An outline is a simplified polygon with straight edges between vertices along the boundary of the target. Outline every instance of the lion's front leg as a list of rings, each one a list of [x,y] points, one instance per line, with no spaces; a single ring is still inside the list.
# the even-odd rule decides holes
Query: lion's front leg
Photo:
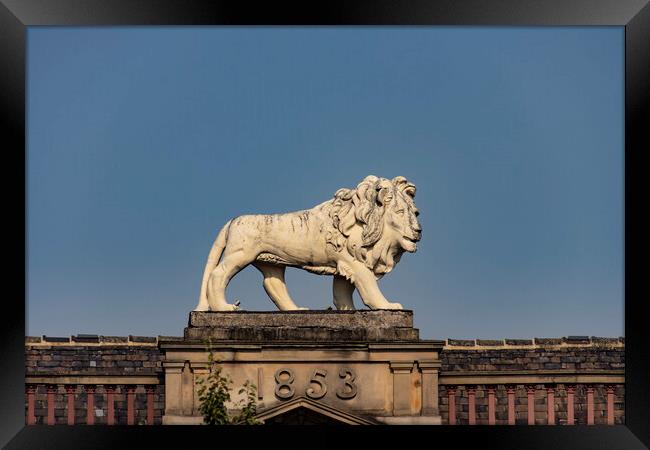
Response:
[[[358,261],[354,260],[348,263],[354,285],[358,290],[364,304],[371,309],[404,309],[400,303],[391,303],[384,297],[380,290],[374,273],[368,269],[365,265]]]

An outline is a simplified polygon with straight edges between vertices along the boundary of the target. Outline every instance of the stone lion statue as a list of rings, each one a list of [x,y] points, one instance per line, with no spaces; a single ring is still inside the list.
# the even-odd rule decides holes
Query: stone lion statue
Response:
[[[334,304],[338,310],[354,310],[352,291],[357,288],[365,305],[372,309],[402,309],[402,304],[389,302],[380,291],[377,280],[392,270],[404,252],[416,252],[416,243],[421,239],[421,227],[417,217],[419,213],[414,202],[416,187],[401,175],[391,180],[370,175],[361,181],[355,189],[338,189],[333,198],[310,209],[283,214],[239,216],[226,223],[219,233],[209,253],[202,281],[199,302],[194,311],[230,311],[239,309],[238,304],[229,304],[224,293],[231,278],[251,263],[263,274],[263,288],[281,311],[300,309],[289,296],[284,279],[285,268],[291,265],[320,275],[333,275],[333,290]]]

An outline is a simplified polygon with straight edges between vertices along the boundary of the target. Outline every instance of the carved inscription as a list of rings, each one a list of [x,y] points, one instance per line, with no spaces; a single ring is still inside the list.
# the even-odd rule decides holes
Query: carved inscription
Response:
[[[339,377],[344,379],[344,387],[336,392],[337,396],[342,399],[350,399],[355,397],[357,392],[357,387],[354,383],[355,379],[355,376],[352,370],[348,368],[341,368],[339,372]]]
[[[295,394],[294,382],[295,378],[293,370],[289,368],[280,368],[275,373],[275,380],[276,384],[275,393],[276,397],[280,399],[285,400],[292,398]],[[305,395],[310,398],[315,399],[319,399],[325,396],[328,391],[327,380],[327,370],[319,368],[313,370],[313,372],[305,390]],[[352,369],[345,367],[340,369],[339,376],[343,383],[336,391],[337,397],[346,400],[354,398],[357,394],[358,389],[355,383],[356,376]]]
[[[295,392],[295,389],[293,385],[294,379],[294,375],[291,369],[282,368],[275,372],[275,379],[276,383],[275,394],[278,398],[283,399],[288,399],[292,398]],[[287,377],[283,377],[284,374]]]
[[[326,394],[327,390],[327,386],[324,381],[327,374],[327,371],[323,369],[315,369],[310,380],[310,384],[316,384],[320,387],[316,392],[311,386],[306,391],[306,395],[313,399],[320,399]]]

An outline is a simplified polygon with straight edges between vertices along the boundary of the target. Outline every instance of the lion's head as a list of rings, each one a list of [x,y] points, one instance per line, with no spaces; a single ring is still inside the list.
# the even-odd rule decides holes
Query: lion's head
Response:
[[[370,175],[366,178],[354,189],[341,189],[336,192],[329,215],[332,220],[333,231],[328,234],[327,243],[333,246],[337,251],[342,251],[345,247],[352,256],[361,261],[377,275],[382,275],[392,270],[404,251],[415,252],[421,236],[421,227],[417,217],[419,213],[414,202],[416,187],[401,176],[396,177],[391,180]]]

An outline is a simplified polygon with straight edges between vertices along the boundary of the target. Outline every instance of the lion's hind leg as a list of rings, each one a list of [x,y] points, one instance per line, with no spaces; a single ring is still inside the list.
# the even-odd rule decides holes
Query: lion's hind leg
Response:
[[[333,286],[333,290],[334,304],[338,310],[355,310],[353,299],[353,294],[355,287],[353,284],[343,277],[339,275],[334,275]]]
[[[210,274],[207,286],[207,298],[211,311],[231,311],[239,309],[237,305],[227,303],[225,295],[226,289],[231,279],[240,271],[245,267],[252,262],[253,257],[242,251],[236,251],[225,256]]]
[[[299,307],[295,304],[289,295],[285,282],[284,276],[285,272],[285,267],[266,263],[257,262],[253,264],[264,275],[263,285],[265,290],[270,298],[281,311],[308,309]]]

